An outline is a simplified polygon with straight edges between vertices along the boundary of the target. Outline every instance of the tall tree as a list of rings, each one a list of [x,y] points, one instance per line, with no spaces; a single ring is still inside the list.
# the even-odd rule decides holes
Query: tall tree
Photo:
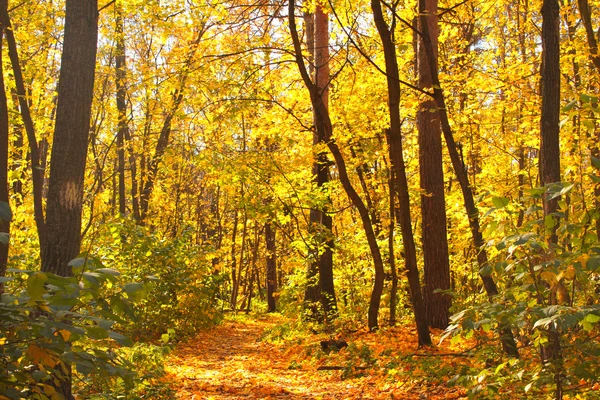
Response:
[[[265,224],[265,239],[267,255],[266,256],[266,291],[268,308],[268,312],[276,312],[276,303],[274,293],[277,289],[277,268],[276,245],[276,231],[270,221]],[[250,286],[250,293],[252,289]]]
[[[3,47],[2,45],[4,36],[5,26],[1,18],[0,21],[0,202],[2,207],[9,204],[8,159],[9,129],[8,116],[8,105],[5,87],[3,64]],[[9,243],[0,240],[0,277],[4,277],[6,273],[8,258]],[[10,221],[3,213],[0,217],[0,233],[10,233]],[[0,0],[0,13],[4,14],[7,12],[8,0]],[[0,295],[3,291],[4,287],[3,282],[0,282]]]
[[[311,219],[314,215],[315,222],[321,226],[326,236],[323,250],[319,252],[318,261],[320,298],[326,318],[334,316],[337,309],[333,272],[333,246],[332,229],[333,223],[332,218],[325,209],[311,211]],[[329,57],[329,16],[323,9],[322,5],[318,4],[314,16],[314,63],[315,75],[314,79],[315,85],[325,109],[329,109],[329,82],[330,78]],[[325,188],[329,180],[329,161],[324,151],[318,151],[312,172],[316,177],[318,188]],[[320,116],[314,111],[315,138],[313,143],[318,146],[326,142],[326,134],[323,122],[319,120]]]
[[[126,212],[125,179],[125,156],[124,141],[126,137],[129,137],[129,129],[127,121],[126,88],[126,65],[125,42],[123,28],[123,20],[121,7],[118,1],[115,6],[115,40],[116,46],[115,53],[115,60],[116,78],[115,82],[116,88],[116,101],[118,116],[117,147],[118,198],[119,198],[119,213],[123,216]],[[133,196],[133,200],[135,207],[134,215],[139,215],[139,206],[137,203],[137,196]],[[138,193],[136,188],[134,193]],[[133,177],[134,182],[136,177]]]
[[[46,229],[42,198],[44,174],[44,164],[41,159],[40,151],[36,137],[34,123],[31,114],[28,98],[28,94],[26,90],[14,33],[7,9],[0,9],[0,18],[4,27],[8,48],[8,52],[14,76],[17,97],[21,114],[27,135],[29,146],[32,179],[33,185],[34,211],[34,216],[36,224],[40,248],[43,249],[45,245]]]
[[[590,55],[589,56],[597,72],[600,73],[600,56],[598,47],[598,43],[592,22],[592,18],[590,6],[588,0],[578,0],[578,6],[581,17],[581,20],[585,29],[588,46]],[[600,131],[596,127],[595,138],[591,137],[591,142],[594,143],[591,147],[591,154],[593,157],[600,158]],[[596,209],[600,209],[600,186],[597,185],[594,192]],[[600,240],[600,217],[597,217],[596,224],[596,235]]]
[[[399,221],[404,247],[405,260],[411,300],[418,334],[419,345],[431,346],[431,339],[428,327],[420,283],[415,244],[411,221],[409,192],[403,152],[400,110],[400,84],[398,62],[396,56],[396,45],[394,41],[393,31],[394,23],[391,28],[385,21],[380,0],[371,0],[371,6],[376,26],[383,45],[388,95],[388,107],[390,119],[389,133],[387,137],[394,182],[391,186],[397,193],[399,202]]]
[[[557,214],[560,197],[550,196],[548,189],[551,184],[560,182],[560,146],[559,135],[560,97],[560,8],[558,0],[544,0],[541,8],[542,20],[542,49],[541,86],[540,148],[540,155],[539,170],[540,182],[546,189],[543,200],[545,226],[550,226],[550,232],[547,240],[550,246],[556,245],[558,241],[557,234],[558,218]],[[556,326],[548,328],[549,341],[548,345],[542,347],[542,359],[553,363],[555,378],[555,399],[562,399],[563,395],[562,384],[562,359],[560,339]],[[553,292],[550,297],[549,304],[557,304],[556,296]]]
[[[383,261],[370,218],[369,211],[351,183],[348,173],[345,160],[339,147],[333,136],[333,128],[328,109],[324,103],[318,88],[313,82],[306,68],[303,57],[301,45],[296,25],[295,14],[295,2],[291,0],[288,5],[288,18],[290,33],[293,41],[295,60],[304,84],[308,90],[313,109],[317,116],[316,123],[322,126],[316,129],[323,129],[325,142],[335,161],[338,171],[340,181],[348,197],[359,213],[375,268],[375,277],[369,305],[368,318],[368,326],[370,330],[378,329],[378,315],[384,283],[384,268]]]
[[[444,189],[444,181],[442,159],[442,147],[440,123],[435,101],[432,97],[425,97],[419,106],[417,113],[417,121],[419,144],[419,158],[421,189],[422,237],[424,260],[424,287],[423,294],[428,324],[432,327],[444,329],[448,326],[451,301],[450,295],[435,291],[450,289],[450,275],[448,249]],[[419,87],[423,89],[432,89],[432,83],[431,68],[437,69],[438,22],[437,13],[437,0],[419,0],[420,22],[428,24],[434,58],[430,60],[420,39],[417,58],[418,64]]]
[[[58,89],[58,98],[54,136],[51,156],[50,177],[47,202],[46,229],[48,236],[42,249],[42,270],[64,276],[72,276],[72,271],[68,264],[80,252],[83,191],[94,84],[98,31],[98,15],[97,0],[67,0],[66,5],[64,35]],[[66,365],[67,372],[65,377],[57,368],[56,375],[62,379],[57,390],[66,398],[71,400],[71,377],[70,366]]]

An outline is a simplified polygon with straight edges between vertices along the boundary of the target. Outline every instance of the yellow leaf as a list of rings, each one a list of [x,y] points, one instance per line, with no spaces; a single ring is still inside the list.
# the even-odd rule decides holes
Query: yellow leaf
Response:
[[[44,393],[49,396],[52,396],[56,391],[54,387],[46,384],[43,385],[44,391]]]
[[[543,280],[550,284],[552,284],[555,279],[556,275],[556,274],[550,271],[543,271],[540,275]]]
[[[69,341],[69,337],[70,338],[72,334],[73,333],[69,331],[64,329],[63,329],[56,331],[56,334],[60,334],[65,342]]]
[[[28,355],[32,358],[35,364],[41,363],[42,365],[50,367],[54,367],[58,362],[54,356],[45,349],[38,346],[34,343],[30,343],[27,350]]]

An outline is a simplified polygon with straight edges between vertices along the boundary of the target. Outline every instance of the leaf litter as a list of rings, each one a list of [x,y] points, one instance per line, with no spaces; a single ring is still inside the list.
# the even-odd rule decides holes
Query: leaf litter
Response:
[[[202,400],[241,399],[313,399],[317,400],[352,399],[449,399],[464,398],[464,389],[446,386],[445,381],[428,376],[428,371],[420,368],[413,356],[435,356],[436,352],[447,351],[434,348],[417,350],[416,333],[411,329],[403,327],[388,328],[377,334],[360,331],[347,334],[344,338],[354,350],[346,349],[329,353],[320,352],[319,344],[324,335],[311,334],[293,342],[265,340],[266,333],[285,322],[284,316],[270,315],[264,317],[239,319],[229,318],[222,325],[200,333],[190,340],[180,343],[168,361],[166,379],[176,393],[176,399]],[[446,362],[453,368],[458,363],[469,362],[450,357]],[[361,354],[361,349],[371,349],[372,355]],[[396,365],[390,364],[390,360],[407,360]]]

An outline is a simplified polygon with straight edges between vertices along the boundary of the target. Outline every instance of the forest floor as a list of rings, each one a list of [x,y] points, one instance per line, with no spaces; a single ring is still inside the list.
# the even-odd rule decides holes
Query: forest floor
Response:
[[[349,347],[327,354],[321,350],[320,340],[328,339],[322,335],[302,334],[290,341],[290,322],[277,315],[270,315],[257,318],[229,318],[221,325],[198,335],[189,341],[179,344],[168,361],[166,379],[176,394],[177,399],[358,399],[455,399],[464,397],[463,389],[447,387],[448,374],[441,380],[431,379],[430,372],[435,375],[444,374],[434,362],[431,366],[432,371],[422,370],[422,359],[419,364],[410,362],[414,355],[423,356],[421,351],[417,351],[416,334],[409,328],[390,328],[375,335],[360,331],[348,334],[343,339],[349,343]],[[409,362],[396,365],[390,364],[390,355],[399,360],[402,355]],[[386,359],[386,366],[382,365],[380,355]],[[335,370],[318,370],[332,366]]]

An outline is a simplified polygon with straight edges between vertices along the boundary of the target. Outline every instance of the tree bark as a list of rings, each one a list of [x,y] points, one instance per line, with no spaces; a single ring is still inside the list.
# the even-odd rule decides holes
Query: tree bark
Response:
[[[590,53],[590,58],[598,73],[600,73],[600,55],[598,51],[598,42],[592,24],[591,12],[588,0],[578,0],[578,6],[582,21],[586,32],[586,36]],[[591,144],[591,154],[593,157],[600,158],[600,131],[595,131],[595,136],[590,138]],[[600,186],[596,186],[594,191],[595,197],[595,208],[600,210]],[[597,218],[595,226],[598,239],[600,240],[600,218]]]
[[[421,102],[417,115],[417,121],[419,145],[420,182],[421,182],[422,239],[424,259],[424,286],[423,294],[428,324],[432,327],[444,329],[448,326],[451,300],[449,295],[441,293],[435,293],[436,290],[450,290],[450,274],[447,237],[441,134],[439,115],[436,108],[435,100],[431,98],[426,98]],[[429,60],[421,40],[418,47],[418,63],[419,87],[423,89],[432,89],[431,68],[437,69],[437,42],[438,32],[437,9],[437,0],[419,0],[419,9],[421,25],[427,22],[434,58]]]
[[[296,3],[292,0],[288,6],[289,25],[294,47],[295,59],[303,81],[309,92],[312,106],[318,117],[317,121],[321,126],[316,129],[323,129],[325,142],[333,156],[338,170],[340,181],[349,199],[359,212],[374,264],[375,270],[374,285],[371,296],[368,314],[368,326],[370,330],[378,329],[378,314],[383,290],[384,276],[384,269],[383,262],[370,219],[369,212],[359,195],[351,184],[344,159],[340,150],[332,135],[332,125],[327,108],[316,85],[311,80],[303,60],[301,46],[296,27],[294,9]]]
[[[337,304],[334,287],[333,266],[333,249],[334,243],[332,231],[333,224],[332,217],[328,214],[326,205],[322,210],[317,211],[319,222],[326,236],[323,250],[319,257],[319,295],[326,321],[336,317],[337,311]],[[321,5],[317,5],[314,16],[315,78],[315,85],[325,109],[328,110],[329,98],[329,81],[330,77],[329,60],[329,17],[324,11]],[[323,188],[329,181],[329,162],[325,152],[319,152],[315,165],[318,187]],[[326,142],[327,138],[323,122],[319,121],[320,115],[316,112],[314,115],[317,145]]]
[[[549,185],[560,181],[560,153],[559,130],[560,102],[560,8],[558,0],[544,0],[541,8],[542,20],[542,55],[541,78],[541,98],[540,143],[540,156],[539,169],[540,183],[547,189]],[[555,399],[562,399],[562,359],[560,339],[558,330],[554,327],[549,329],[549,344],[542,347],[542,362],[550,361],[554,364],[555,382]],[[546,190],[543,197],[543,204],[545,221],[544,226],[551,229],[547,240],[551,246],[557,244],[558,240],[557,234],[558,220],[557,214],[559,197],[550,200],[548,191]],[[550,304],[556,304],[556,296],[550,295]],[[552,220],[551,227],[545,222]]]
[[[3,38],[6,27],[0,18],[0,201],[9,204],[8,160],[9,129],[8,114],[8,104],[5,86],[3,66]],[[9,244],[0,242],[0,277],[5,277],[7,268]],[[0,233],[10,233],[10,220],[0,219]],[[7,12],[8,0],[0,0],[0,13],[4,14]],[[4,284],[0,281],[0,294],[4,293]]]
[[[277,289],[277,267],[276,260],[277,262],[276,251],[276,232],[269,221],[265,225],[265,239],[267,255],[266,256],[266,280],[268,312],[276,312],[276,303],[274,293]]]
[[[119,212],[122,216],[126,214],[125,175],[125,161],[124,138],[129,136],[129,131],[127,119],[126,92],[126,66],[125,43],[124,38],[122,12],[118,3],[115,11],[116,15],[115,18],[116,52],[115,59],[116,77],[115,81],[116,87],[116,102],[118,114],[117,149],[118,195],[119,193]]]
[[[469,219],[469,224],[473,239],[474,245],[478,252],[477,259],[480,270],[480,276],[483,282],[486,293],[490,299],[498,294],[498,289],[491,275],[485,272],[489,266],[487,254],[484,247],[485,243],[481,232],[479,220],[479,212],[475,204],[472,189],[469,182],[466,168],[457,147],[448,118],[444,95],[440,83],[437,69],[430,63],[433,86],[433,96],[436,102],[443,134],[455,173],[463,195],[466,213]],[[500,338],[504,352],[511,357],[518,357],[518,351],[511,329],[499,322]],[[421,24],[422,28],[421,35],[425,51],[430,59],[435,59],[427,25],[425,21]]]
[[[400,112],[400,96],[399,71],[397,62],[395,45],[390,29],[384,19],[380,0],[371,0],[371,6],[376,26],[383,45],[385,61],[388,93],[388,105],[390,117],[390,127],[388,137],[389,156],[393,171],[394,185],[399,201],[399,220],[404,246],[405,261],[410,293],[418,336],[419,346],[426,346],[431,345],[431,341],[421,289],[416,253],[416,247],[411,222],[409,193],[403,153]]]
[[[50,177],[48,192],[46,228],[48,236],[42,251],[42,271],[54,273],[63,276],[72,276],[72,271],[68,264],[80,252],[81,234],[81,220],[84,178],[93,95],[98,29],[98,14],[97,0],[67,0],[66,5],[64,36],[58,90],[58,100],[54,138],[51,156]],[[65,398],[71,399],[71,385],[70,366],[66,365],[68,372],[57,389]]]
[[[33,187],[34,213],[40,249],[45,248],[46,226],[43,207],[44,166],[41,162],[40,151],[36,138],[34,125],[30,111],[27,93],[25,86],[15,39],[13,30],[7,10],[0,10],[2,22],[6,36],[8,48],[8,52],[11,63],[15,81],[16,92],[18,97],[20,109],[28,140],[31,160],[31,168]]]

